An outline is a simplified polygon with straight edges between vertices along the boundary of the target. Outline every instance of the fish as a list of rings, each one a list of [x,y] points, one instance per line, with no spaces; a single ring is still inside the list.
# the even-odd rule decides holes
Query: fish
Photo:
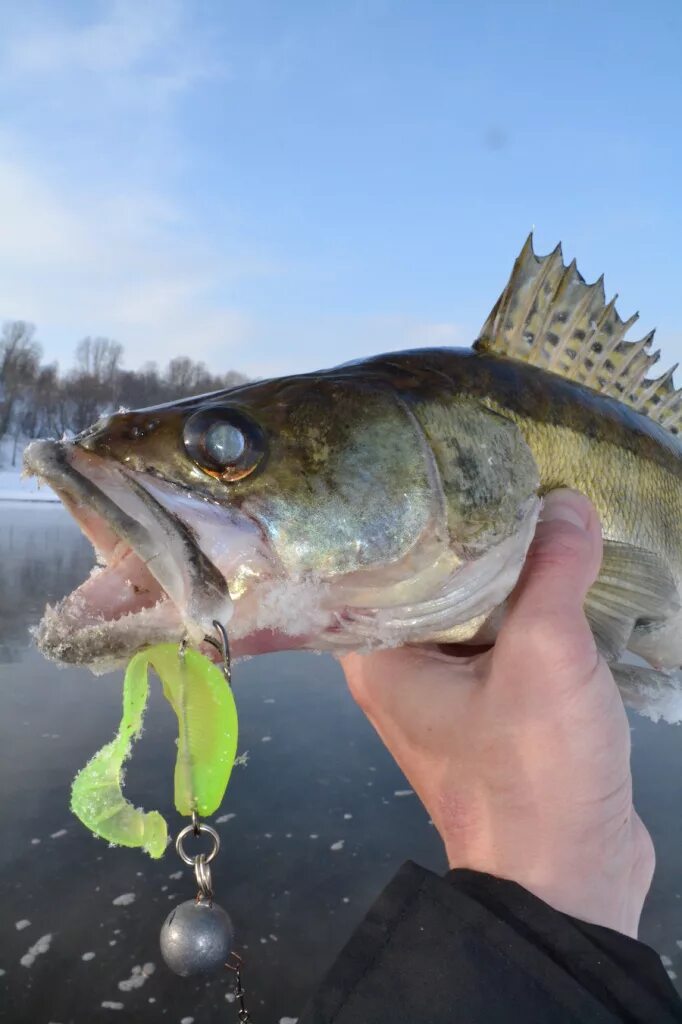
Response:
[[[266,379],[163,405],[108,415],[73,439],[33,441],[25,452],[25,469],[51,486],[94,546],[98,563],[88,579],[44,615],[35,632],[39,646],[49,658],[105,671],[152,643],[184,640],[201,646],[217,621],[226,626],[236,656],[296,648],[340,653],[410,644],[493,644],[532,539],[545,494],[556,488],[571,487],[590,497],[601,519],[605,547],[601,570],[585,601],[585,615],[629,702],[670,718],[682,704],[676,671],[682,663],[682,390],[675,390],[672,370],[652,380],[647,375],[660,354],[652,351],[653,331],[637,342],[624,338],[637,317],[621,320],[614,301],[606,302],[603,278],[588,285],[573,262],[566,266],[560,245],[546,256],[536,256],[530,235],[514,264],[510,279],[470,349],[424,348],[378,355],[316,372]]]

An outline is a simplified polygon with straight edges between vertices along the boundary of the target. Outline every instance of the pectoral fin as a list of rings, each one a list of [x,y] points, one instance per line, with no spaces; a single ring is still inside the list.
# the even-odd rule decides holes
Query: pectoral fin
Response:
[[[663,622],[672,617],[680,607],[680,599],[674,579],[661,557],[647,550],[617,541],[605,541],[601,571],[595,583],[590,589],[585,602],[585,612],[600,651],[607,660],[616,661],[626,648],[635,625],[644,622],[648,623]]]

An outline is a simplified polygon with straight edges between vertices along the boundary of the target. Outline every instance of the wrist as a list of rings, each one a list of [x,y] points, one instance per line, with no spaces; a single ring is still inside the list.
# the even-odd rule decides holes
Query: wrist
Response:
[[[496,843],[471,842],[471,835],[463,844],[461,835],[445,841],[448,864],[451,869],[468,869],[515,882],[553,908],[574,918],[606,927],[636,938],[644,901],[650,886],[655,864],[654,849],[649,834],[635,813],[616,842],[570,841],[565,836],[560,844],[546,844],[529,830],[532,839],[513,857],[514,844],[498,834]]]

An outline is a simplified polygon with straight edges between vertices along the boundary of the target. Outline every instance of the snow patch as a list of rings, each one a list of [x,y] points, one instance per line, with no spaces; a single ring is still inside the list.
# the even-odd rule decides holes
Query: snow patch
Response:
[[[148,962],[141,966],[137,965],[133,966],[131,976],[127,979],[118,982],[118,988],[125,993],[142,987],[146,981],[155,971],[155,964]]]
[[[95,952],[90,951],[83,954],[82,955],[81,959],[86,962],[90,961],[94,959],[96,955]]]
[[[28,952],[21,957],[20,961],[21,965],[27,968],[32,966],[38,956],[48,952],[53,937],[50,932],[40,938],[34,945],[29,948]]]
[[[114,906],[126,906],[131,904],[135,902],[136,896],[134,892],[122,894],[115,898],[114,898],[112,902]]]
[[[330,845],[330,850],[335,852],[343,849],[345,842],[346,841],[342,839]]]
[[[15,921],[15,926],[16,930],[20,931],[30,926],[31,922],[27,919],[22,919],[16,922]]]

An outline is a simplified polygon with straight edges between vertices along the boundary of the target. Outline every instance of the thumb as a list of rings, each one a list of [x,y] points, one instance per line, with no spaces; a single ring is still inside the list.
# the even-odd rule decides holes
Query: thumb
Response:
[[[588,657],[589,669],[595,668],[596,647],[582,608],[586,594],[598,574],[602,556],[601,530],[597,513],[589,500],[579,493],[561,488],[547,495],[519,582],[510,600],[510,609],[499,638],[504,646],[523,647],[523,658],[531,662],[534,657],[550,658],[553,668],[571,667],[576,670],[582,658]]]

